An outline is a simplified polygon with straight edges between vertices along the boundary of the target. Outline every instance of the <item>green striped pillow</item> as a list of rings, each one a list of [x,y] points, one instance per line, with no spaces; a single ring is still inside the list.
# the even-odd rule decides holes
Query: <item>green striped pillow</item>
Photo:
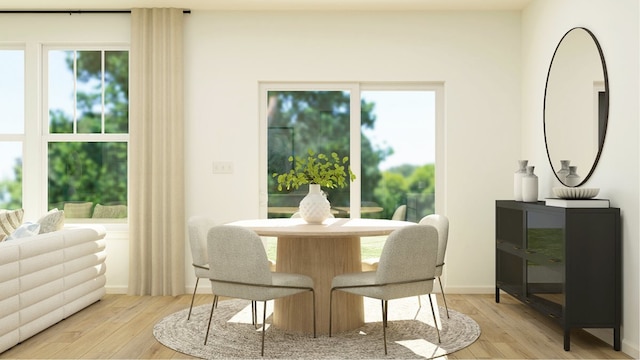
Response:
[[[0,210],[0,234],[4,234],[7,236],[11,235],[22,223],[22,221],[24,214],[24,209],[19,209],[17,210]]]

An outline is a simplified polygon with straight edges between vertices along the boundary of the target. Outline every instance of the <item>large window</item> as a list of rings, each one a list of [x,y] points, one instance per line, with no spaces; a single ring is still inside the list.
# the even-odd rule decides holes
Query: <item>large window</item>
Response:
[[[389,86],[360,84],[307,86],[280,84],[264,84],[262,90],[265,108],[267,161],[267,217],[288,217],[295,210],[307,191],[306,187],[291,191],[278,191],[276,182],[269,174],[285,172],[291,165],[287,159],[292,155],[304,155],[308,149],[323,153],[337,152],[350,157],[352,168],[357,169],[358,179],[345,189],[324,189],[332,206],[335,217],[392,218],[395,214],[405,220],[418,221],[424,216],[435,212],[436,115],[438,87],[430,85],[418,86],[414,84]]]
[[[24,98],[24,80],[25,76],[24,63],[24,49],[0,48],[0,97],[0,209],[17,209],[22,207],[22,170],[24,135],[25,131],[24,112],[25,105]]]
[[[66,218],[127,218],[128,142],[129,115],[128,108],[128,86],[129,68],[128,51],[121,49],[88,49],[46,48],[47,100],[47,120],[45,137],[48,169],[47,179],[48,208],[64,208]]]

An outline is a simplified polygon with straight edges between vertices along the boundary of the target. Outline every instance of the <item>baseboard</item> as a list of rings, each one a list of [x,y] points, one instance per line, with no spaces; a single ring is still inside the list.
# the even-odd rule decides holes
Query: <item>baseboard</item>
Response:
[[[640,357],[640,353],[639,344],[631,344],[627,341],[623,340],[621,342],[621,351],[634,359],[639,359]]]
[[[445,293],[448,294],[495,294],[495,286],[445,286]],[[439,286],[434,286],[434,293],[437,287],[439,291]]]
[[[126,286],[108,286],[105,288],[107,294],[126,294],[128,289]]]
[[[595,328],[585,328],[584,330],[594,336],[606,343],[613,346],[613,329]],[[639,351],[636,343],[634,347],[634,345],[629,343],[628,341],[622,340],[621,343],[621,351],[635,359],[638,359],[640,355],[640,351]]]

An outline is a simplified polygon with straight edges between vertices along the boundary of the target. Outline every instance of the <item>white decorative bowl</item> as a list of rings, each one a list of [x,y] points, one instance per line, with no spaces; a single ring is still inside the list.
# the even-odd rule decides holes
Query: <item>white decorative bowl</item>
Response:
[[[567,187],[553,187],[553,192],[556,197],[564,199],[589,199],[594,197],[599,193],[599,188],[589,188]]]

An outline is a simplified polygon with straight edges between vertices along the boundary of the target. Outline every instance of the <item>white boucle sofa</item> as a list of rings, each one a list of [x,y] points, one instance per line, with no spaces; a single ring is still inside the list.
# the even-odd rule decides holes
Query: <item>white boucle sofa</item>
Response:
[[[25,238],[0,242],[0,353],[99,300],[105,295],[106,272],[105,230],[103,226],[84,226],[80,227],[65,227],[61,230]]]

